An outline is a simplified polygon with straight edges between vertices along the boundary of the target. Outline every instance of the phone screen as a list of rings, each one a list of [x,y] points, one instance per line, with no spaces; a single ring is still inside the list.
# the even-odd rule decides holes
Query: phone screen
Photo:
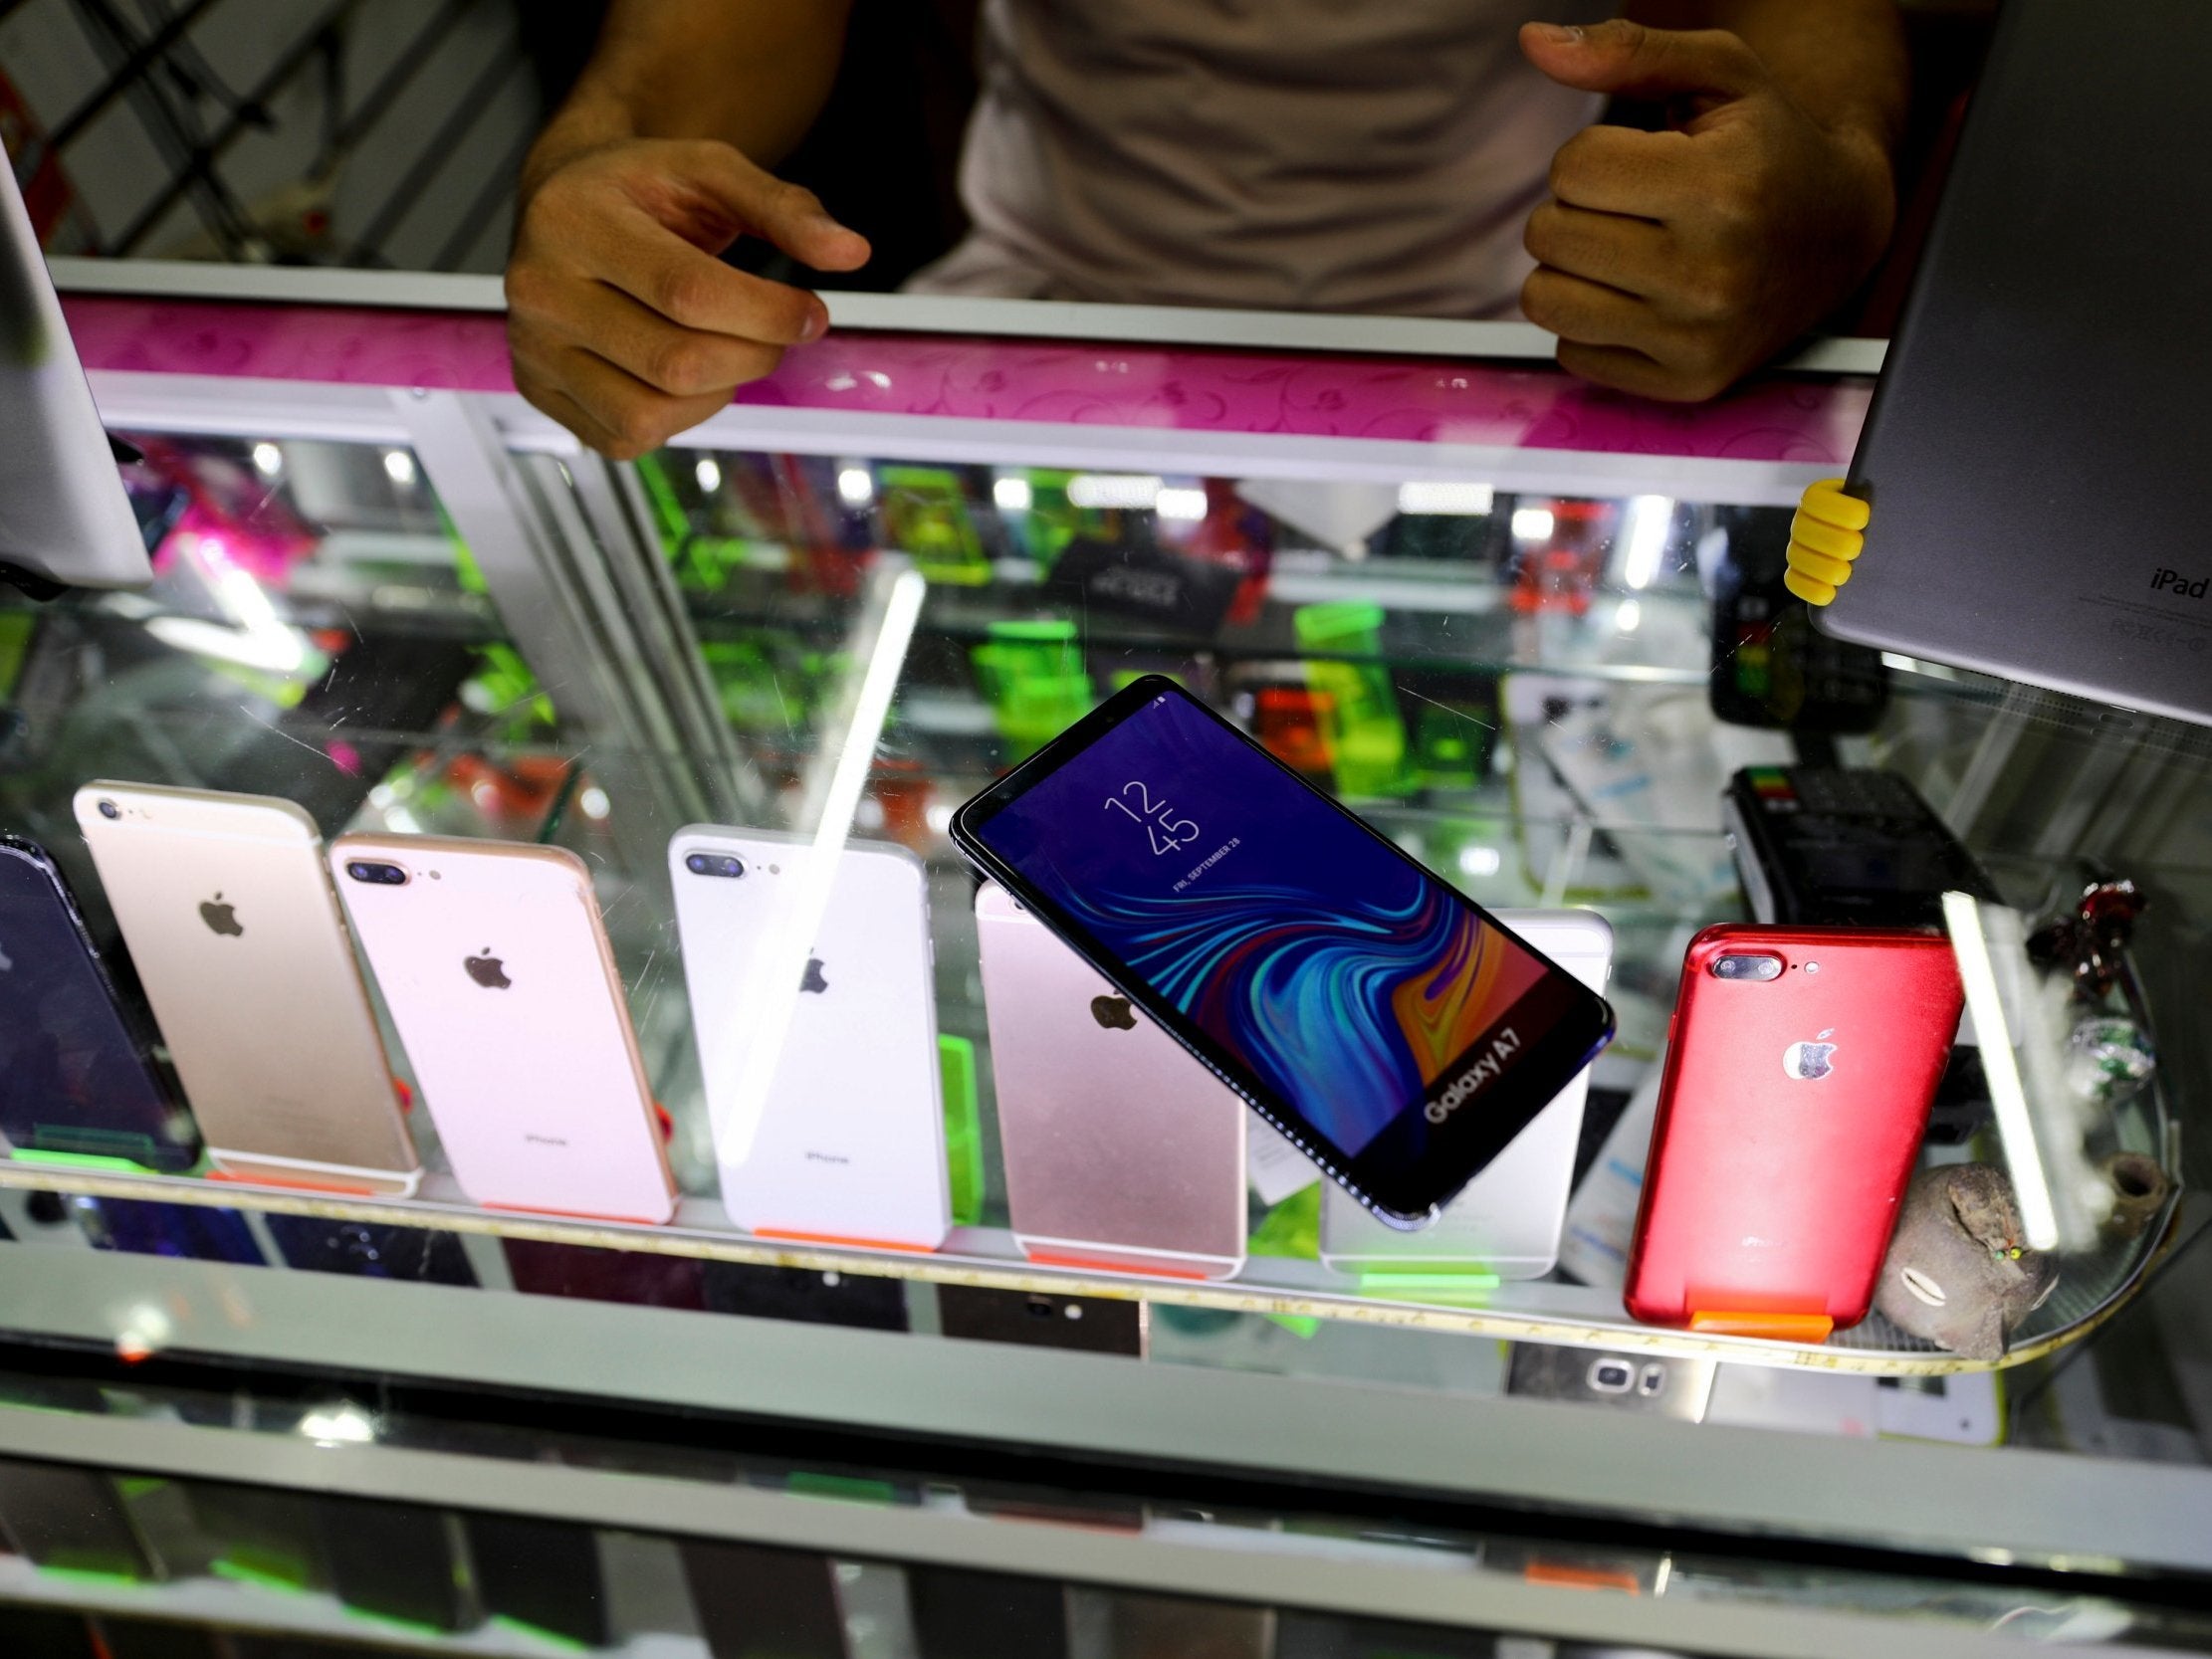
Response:
[[[0,1129],[19,1151],[115,1156],[152,1168],[181,1169],[197,1157],[188,1121],[164,1099],[112,1004],[50,873],[31,856],[12,848],[0,848]]]
[[[1178,690],[1160,689],[1034,782],[971,819],[970,834],[1016,878],[1016,892],[1113,964],[1108,975],[1150,991],[1206,1039],[1199,1047],[1260,1099],[1288,1110],[1347,1161],[1373,1152],[1400,1166],[1441,1152],[1443,1164],[1474,1162],[1442,1185],[1454,1188],[1523,1125],[1604,1041],[1610,1021],[1598,998]],[[1551,1086],[1530,1103],[1520,1086],[1532,1064],[1551,1074]],[[1561,1072],[1554,1040],[1582,1025],[1580,1048]]]

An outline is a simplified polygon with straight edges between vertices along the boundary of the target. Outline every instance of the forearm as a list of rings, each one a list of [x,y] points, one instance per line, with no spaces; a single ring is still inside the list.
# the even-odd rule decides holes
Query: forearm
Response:
[[[1886,160],[1893,152],[1903,129],[1909,87],[1909,69],[1901,23],[1893,0],[1630,0],[1624,13],[1634,21],[1664,29],[1725,29],[1738,35],[1755,51],[1795,102],[1825,127],[1873,142]]]
[[[593,55],[574,89],[536,141],[522,171],[525,198],[545,175],[578,152],[624,138],[710,138],[728,142],[761,166],[774,166],[803,137],[827,98],[840,59],[851,0],[613,0]]]

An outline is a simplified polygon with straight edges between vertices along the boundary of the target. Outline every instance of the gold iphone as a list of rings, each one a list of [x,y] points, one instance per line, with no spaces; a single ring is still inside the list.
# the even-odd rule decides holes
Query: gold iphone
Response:
[[[76,792],[75,812],[218,1173],[235,1179],[381,1194],[412,1194],[422,1173],[312,820],[297,806],[281,799],[132,783],[95,781]]]

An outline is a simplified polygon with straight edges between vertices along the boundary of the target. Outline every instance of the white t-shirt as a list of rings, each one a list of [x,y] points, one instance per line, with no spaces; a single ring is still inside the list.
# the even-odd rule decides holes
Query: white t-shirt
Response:
[[[1547,166],[1561,143],[1596,117],[1602,100],[1552,84],[1522,58],[1516,32],[1523,21],[1594,22],[1615,13],[1616,0],[984,0],[981,34],[982,84],[961,166],[961,191],[975,226],[966,241],[907,285],[917,293],[1461,316],[1511,315],[1531,264],[1520,245],[1525,218],[1546,193]]]

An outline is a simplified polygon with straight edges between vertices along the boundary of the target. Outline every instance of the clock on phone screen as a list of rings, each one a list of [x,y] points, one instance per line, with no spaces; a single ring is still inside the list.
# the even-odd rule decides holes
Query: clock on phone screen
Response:
[[[1148,787],[1140,781],[1132,780],[1104,801],[1104,809],[1119,811],[1146,829],[1154,856],[1163,856],[1191,846],[1202,833],[1200,826],[1190,818],[1177,818],[1168,800],[1154,800]]]

